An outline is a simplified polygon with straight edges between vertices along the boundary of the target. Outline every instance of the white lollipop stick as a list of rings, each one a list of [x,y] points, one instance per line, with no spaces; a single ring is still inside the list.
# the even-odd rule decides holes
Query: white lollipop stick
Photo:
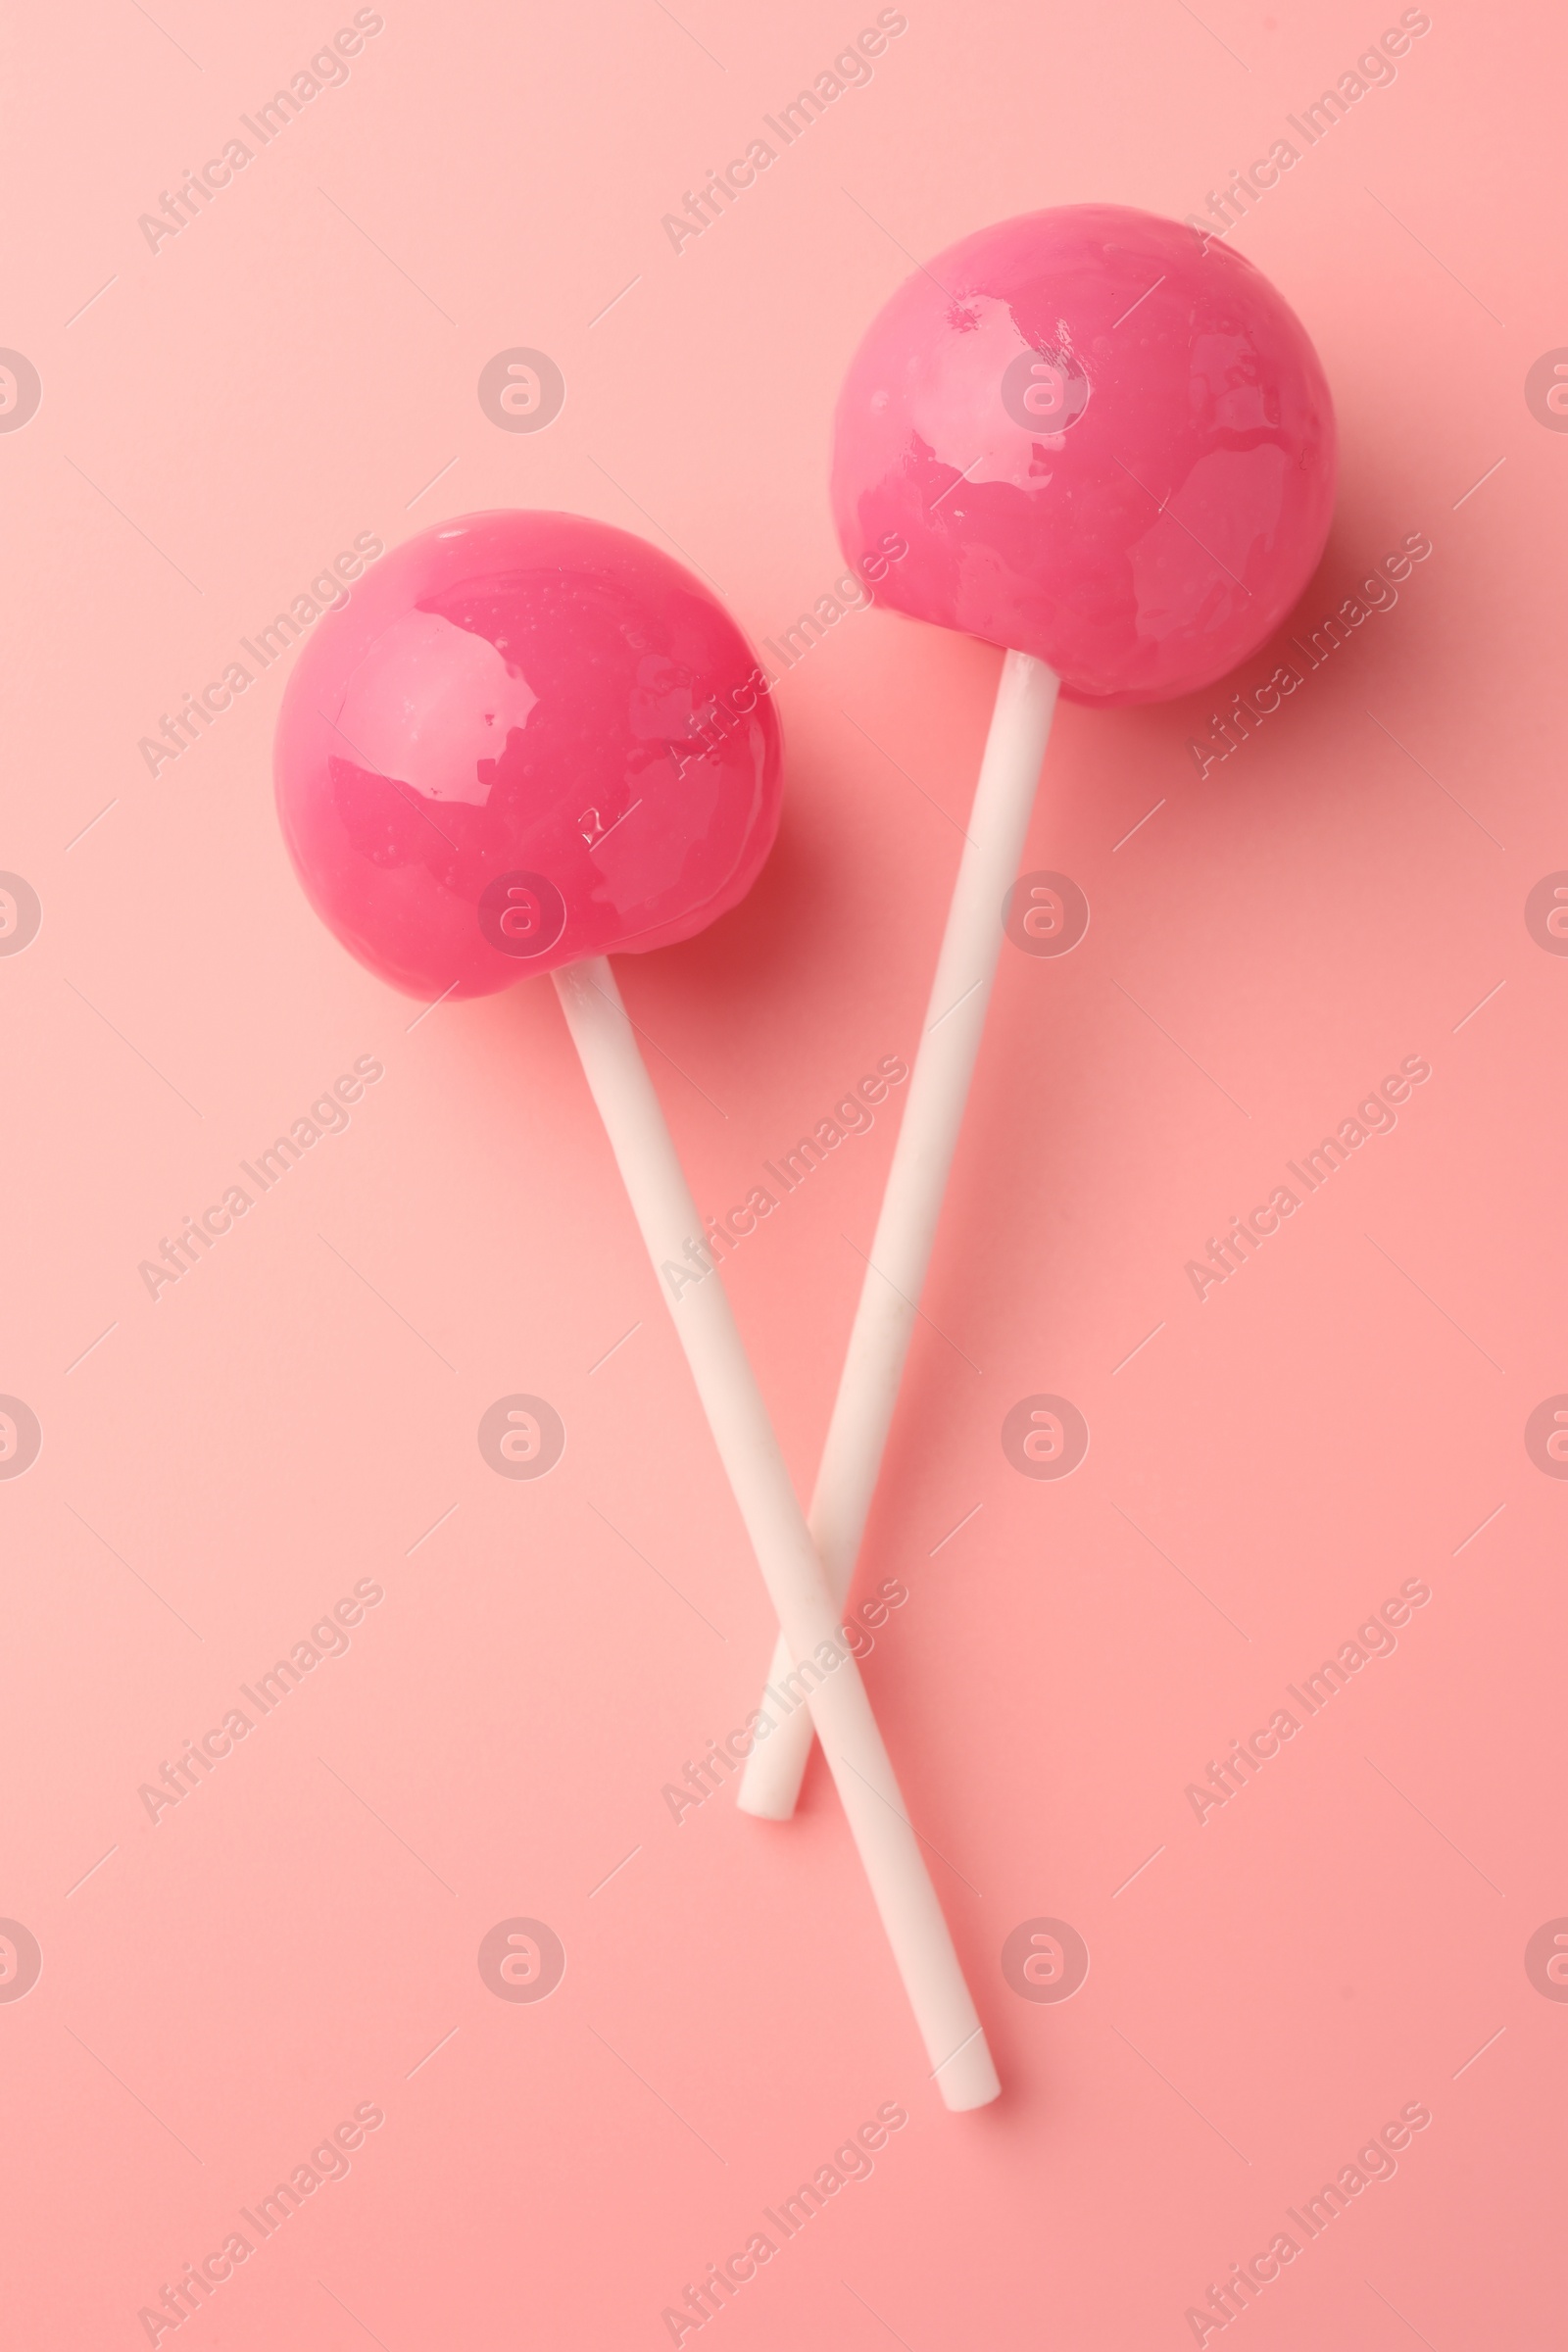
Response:
[[[687,1264],[686,1244],[703,1230],[608,960],[598,956],[556,971],[556,987],[662,1289],[665,1295],[724,1468],[788,1643],[784,1670],[830,1642],[842,1661],[819,1682],[808,1702],[942,2095],[952,2109],[979,2107],[999,2095],[998,2076],[853,1655],[836,1639],[836,1610],[718,1275],[714,1271],[670,1298],[662,1267]]]
[[[928,1008],[811,1504],[809,1527],[837,1604],[846,1600],[877,1480],[976,1058],[1002,940],[1004,900],[1017,873],[1057,695],[1056,674],[1034,657],[1009,651],[1004,662]],[[745,1811],[767,1818],[790,1818],[812,1744],[812,1722],[798,1709],[752,1750],[736,1800]],[[790,1644],[781,1638],[769,1672],[774,1683],[791,1668]]]

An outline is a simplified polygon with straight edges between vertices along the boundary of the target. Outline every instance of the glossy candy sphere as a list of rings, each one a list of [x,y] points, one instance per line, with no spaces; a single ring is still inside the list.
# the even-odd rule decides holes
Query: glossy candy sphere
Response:
[[[1227,246],[1178,223],[1118,206],[1081,205],[1022,216],[970,235],[904,282],[877,317],[852,362],[837,409],[831,489],[844,553],[872,579],[879,603],[1039,658],[1057,672],[1065,694],[1087,703],[1129,704],[1180,696],[1220,678],[1271,635],[1298,599],[1324,549],[1334,499],[1337,441],[1330,392],[1306,332],[1267,279]]]
[[[478,995],[589,955],[651,949],[689,937],[737,903],[753,882],[774,839],[781,796],[781,734],[764,676],[733,620],[698,579],[641,539],[568,514],[507,511],[464,516],[420,534],[373,564],[313,630],[284,695],[274,751],[277,800],[285,839],[312,905],[359,959],[394,985],[421,998]]]

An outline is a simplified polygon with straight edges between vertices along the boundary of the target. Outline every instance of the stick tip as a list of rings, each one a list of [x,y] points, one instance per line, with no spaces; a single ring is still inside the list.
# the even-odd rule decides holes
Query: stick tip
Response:
[[[946,2105],[951,2112],[966,2112],[989,2104],[1001,2094],[1001,2082],[982,2031],[977,2029],[973,2036],[935,2071],[935,2079]]]
[[[795,1807],[795,1789],[772,1790],[765,1788],[750,1788],[744,1781],[735,1798],[738,1810],[755,1818],[777,1822],[786,1822],[793,1818]]]

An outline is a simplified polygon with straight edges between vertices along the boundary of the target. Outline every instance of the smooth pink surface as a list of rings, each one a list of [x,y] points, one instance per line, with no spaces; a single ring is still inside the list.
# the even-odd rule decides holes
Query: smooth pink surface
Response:
[[[324,617],[295,668],[280,713],[274,759],[279,814],[290,852],[316,908],[363,963],[414,996],[481,995],[588,955],[660,947],[686,938],[737,903],[755,878],[775,835],[783,782],[778,724],[763,674],[728,614],[689,571],[644,541],[581,515],[514,511],[466,515],[430,528],[386,556],[348,602]]]
[[[0,1388],[36,1411],[43,1450],[0,1491],[0,1909],[37,1938],[43,1973],[0,2017],[5,2332],[24,2352],[148,2352],[138,2314],[368,2101],[386,2117],[159,2352],[670,2352],[662,2314],[893,2100],[910,2117],[683,2352],[1194,2352],[1187,2313],[1416,2100],[1434,2117],[1205,2352],[1544,2352],[1561,2336],[1568,2010],[1526,1972],[1533,1937],[1568,1912],[1563,1724],[1568,1489],[1525,1450],[1531,1414],[1568,1390],[1563,1064],[1568,966],[1532,896],[1568,868],[1568,438],[1528,405],[1531,370],[1568,345],[1564,13],[1451,4],[1313,142],[1292,126],[1401,16],[1355,5],[923,6],[792,144],[764,125],[876,22],[877,8],[394,6],[346,70],[155,254],[136,222],[331,39],[354,6],[93,5],[11,13],[2,344],[37,366],[42,405],[0,442],[4,754],[0,860],[42,904],[30,946],[0,937]],[[941,2112],[819,1761],[789,1832],[662,1796],[751,1709],[771,1628],[754,1566],[547,979],[426,1013],[347,956],[305,901],[276,825],[270,751],[283,690],[318,620],[265,665],[242,650],[368,533],[388,548],[449,514],[519,506],[593,514],[701,569],[778,678],[790,771],[778,845],[743,906],[685,944],[615,966],[702,1209],[725,1212],[843,1106],[843,1138],[739,1248],[725,1275],[799,1487],[809,1492],[906,1089],[856,1112],[860,1079],[915,1050],[1000,659],[966,636],[856,604],[825,497],[833,404],[863,327],[915,264],[993,219],[1105,195],[1179,219],[1281,139],[1299,155],[1233,233],[1309,330],[1335,391],[1342,483],[1326,557],[1274,641],[1208,695],[1162,707],[1059,710],[1024,862],[1082,889],[1089,928],[1056,957],[1006,943],[858,1598],[904,1580],[863,1669],[1008,2088],[984,2116]],[[1201,1303],[1184,1270],[1415,1054],[1434,1074]],[[1417,1576],[1433,1595],[1227,1803],[1199,1822],[1187,1793]],[[139,1795],[369,1578],[385,1596],[156,1823]],[[1045,1392],[1082,1410],[1091,1444],[1070,1478],[1020,1476],[1001,1446],[1007,1413]],[[565,1447],[547,1477],[500,1476],[477,1444],[483,1416],[519,1392],[555,1405]],[[548,430],[504,430],[475,392],[498,353],[552,354],[568,391]],[[1024,1998],[1001,1956],[1039,1918],[1072,1926],[1091,1963],[1070,2000]],[[547,2000],[502,1998],[478,1955],[514,1919],[553,1929],[566,1967]],[[661,222],[755,137],[776,160],[677,253]],[[235,1186],[253,1204],[154,1299],[137,1268]],[[234,663],[250,681],[154,773],[138,746]],[[1304,682],[1223,760],[1209,721],[1288,660]],[[1323,655],[1311,642],[1415,533],[1433,548]],[[265,1191],[242,1171],[314,1110],[318,1139]]]
[[[1070,698],[1113,705],[1171,699],[1212,683],[1266,641],[1295,604],[1323,552],[1335,498],[1336,439],[1332,403],[1319,360],[1295,314],[1254,266],[1196,228],[1121,206],[1062,206],[1001,221],[961,240],[910,273],[878,314],[853,359],[835,413],[832,495],[841,542],[853,563],[905,545],[908,553],[886,564],[882,600],[917,617],[1036,656],[1054,668]]]

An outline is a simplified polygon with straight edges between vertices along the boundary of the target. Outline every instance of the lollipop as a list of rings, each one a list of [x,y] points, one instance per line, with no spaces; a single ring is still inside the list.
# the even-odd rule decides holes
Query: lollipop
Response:
[[[1088,704],[1133,704],[1189,694],[1217,679],[1265,641],[1292,609],[1323,551],[1333,505],[1337,443],[1328,385],[1304,329],[1267,280],[1229,248],[1165,220],[1116,206],[1076,206],[1020,217],[969,236],[903,283],[875,319],[852,362],[837,410],[831,494],[841,542],[853,561],[896,531],[909,549],[878,588],[883,603],[1007,649],[930,1002],[813,1498],[809,1524],[836,1593],[847,1592],[871,1501],[973,1068],[1003,932],[1003,903],[1015,879],[1057,692]],[[794,1809],[811,1732],[797,1716],[750,1757],[738,1799],[751,1812],[783,1819]]]
[[[360,960],[396,986],[424,999],[491,993],[533,971],[551,973],[791,1654],[815,1677],[808,1701],[945,2100],[959,2109],[994,2098],[999,2082],[899,1789],[719,1280],[696,1278],[687,1251],[702,1228],[606,956],[687,938],[742,899],[776,832],[781,787],[781,741],[765,679],[730,617],[691,574],[633,536],[565,514],[491,513],[447,522],[389,555],[313,635],[285,693],[276,742],[277,800],[286,843],[314,906]]]

